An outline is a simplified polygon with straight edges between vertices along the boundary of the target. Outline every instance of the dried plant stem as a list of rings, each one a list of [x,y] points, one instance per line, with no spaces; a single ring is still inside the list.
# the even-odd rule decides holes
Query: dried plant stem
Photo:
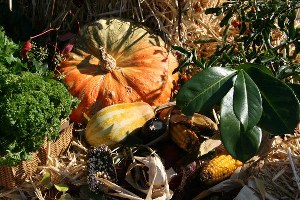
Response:
[[[296,169],[296,167],[292,157],[290,148],[288,148],[288,153],[287,153],[290,163],[295,179],[295,180],[297,184],[298,189],[300,190],[300,179]]]
[[[122,197],[127,198],[129,198],[133,200],[144,200],[133,193],[112,182],[108,180],[101,178],[99,178],[100,181],[108,187],[113,190],[117,192],[118,193],[109,193],[110,195]]]
[[[9,0],[9,10],[12,11],[12,0]]]
[[[276,174],[274,176],[272,179],[273,183],[275,181],[282,175],[286,172],[286,167],[282,169]]]
[[[200,18],[198,18],[195,16],[194,15],[195,20],[209,32],[207,33],[210,33],[213,37],[215,39],[218,41],[221,41],[220,36],[218,37],[216,32],[207,24],[203,22]]]
[[[5,192],[1,192],[0,195],[1,198],[7,196],[9,194],[14,192],[18,190],[19,189],[11,189],[13,190],[9,190]]]
[[[219,124],[219,118],[214,108],[213,111],[212,109],[213,114],[216,124]]]

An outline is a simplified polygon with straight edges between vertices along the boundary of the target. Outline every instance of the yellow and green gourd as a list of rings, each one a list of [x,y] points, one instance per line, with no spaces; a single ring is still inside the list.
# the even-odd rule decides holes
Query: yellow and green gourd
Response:
[[[102,144],[105,144],[109,146],[113,146],[125,139],[128,135],[133,133],[144,125],[146,121],[154,117],[154,109],[148,103],[142,102],[135,102],[131,103],[124,103],[111,105],[104,108],[97,112],[88,122],[86,129],[86,139],[89,144],[93,146],[98,146]]]

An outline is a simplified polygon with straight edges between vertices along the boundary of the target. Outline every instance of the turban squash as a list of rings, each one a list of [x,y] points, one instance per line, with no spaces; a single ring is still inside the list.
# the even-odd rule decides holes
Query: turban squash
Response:
[[[173,83],[177,79],[176,74],[171,74],[178,65],[176,58],[167,50],[166,45],[160,37],[150,32],[147,28],[132,21],[114,18],[106,18],[94,22],[87,25],[81,29],[75,41],[73,49],[69,54],[66,60],[62,62],[58,71],[64,75],[64,80],[68,87],[71,94],[81,99],[77,108],[72,111],[71,116],[71,120],[80,123],[84,122],[84,114],[90,117],[103,108],[110,105],[120,103],[140,102],[141,101],[146,102],[153,106],[169,102],[172,92]]]

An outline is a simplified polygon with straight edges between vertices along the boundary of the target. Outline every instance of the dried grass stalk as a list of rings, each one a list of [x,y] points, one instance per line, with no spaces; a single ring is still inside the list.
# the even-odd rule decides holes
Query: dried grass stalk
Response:
[[[221,42],[221,36],[223,32],[223,28],[218,27],[222,16],[205,15],[205,8],[214,7],[221,4],[225,0],[215,0],[211,1],[203,0],[185,0],[181,1],[175,0],[114,0],[116,1],[106,0],[97,1],[89,0],[84,0],[82,5],[73,3],[81,1],[65,1],[51,0],[47,1],[39,0],[32,1],[26,0],[19,0],[19,10],[32,20],[33,28],[39,31],[52,28],[57,30],[59,34],[70,32],[75,32],[83,25],[96,19],[108,17],[117,17],[131,19],[149,26],[155,32],[161,36],[165,41],[175,45],[183,46],[188,49],[198,48],[198,52],[199,56],[210,56],[214,51],[218,42],[211,44],[196,44],[192,41],[202,38],[211,38]],[[236,34],[238,30],[231,29],[228,36]]]
[[[300,149],[298,144],[300,136],[296,128],[295,135],[286,135],[283,139],[280,137],[275,137],[270,151],[267,156],[263,158],[257,163],[251,167],[250,173],[259,178],[263,181],[266,188],[267,193],[271,195],[276,198],[281,199],[287,198],[288,199],[297,199],[299,188],[299,182],[298,171],[300,164]]]

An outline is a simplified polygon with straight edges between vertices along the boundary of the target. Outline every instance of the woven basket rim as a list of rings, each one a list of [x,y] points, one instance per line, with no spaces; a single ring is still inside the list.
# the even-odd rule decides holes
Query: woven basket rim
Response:
[[[44,143],[37,152],[32,152],[32,159],[23,161],[23,162],[16,166],[0,166],[0,185],[6,188],[11,189],[15,188],[20,185],[24,182],[35,173],[37,172],[39,166],[43,166],[47,165],[47,162],[50,157],[58,157],[62,152],[66,150],[71,142],[73,135],[73,127],[74,123],[69,123],[69,120],[62,119],[61,124],[61,128],[59,137],[54,141],[47,141],[46,139]]]

